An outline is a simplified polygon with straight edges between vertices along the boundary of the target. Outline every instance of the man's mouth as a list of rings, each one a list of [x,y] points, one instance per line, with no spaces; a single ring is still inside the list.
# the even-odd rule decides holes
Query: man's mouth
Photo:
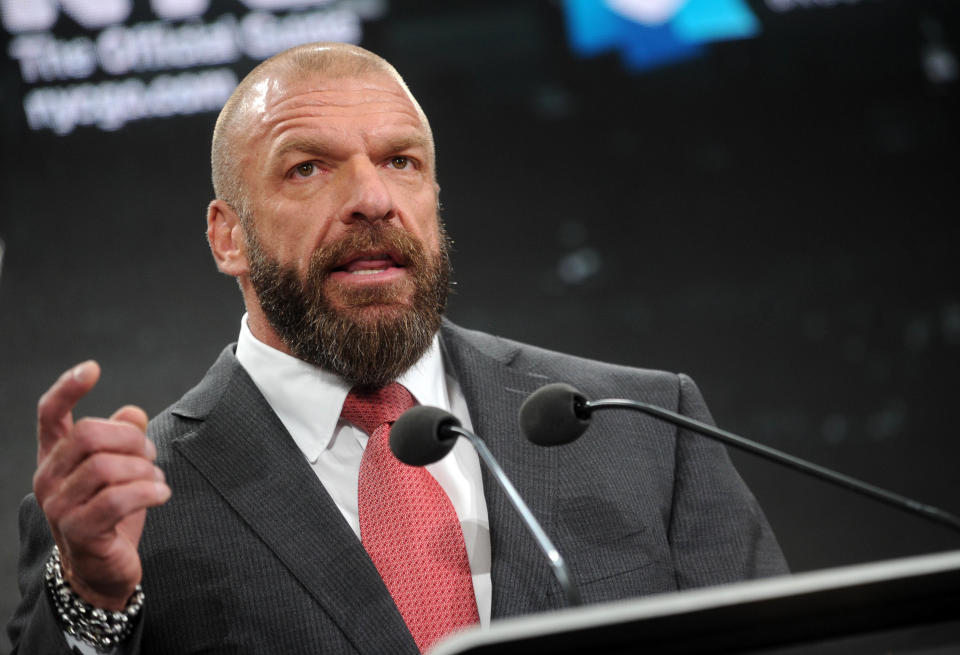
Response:
[[[332,273],[345,273],[360,276],[370,276],[385,272],[391,269],[403,269],[406,265],[396,256],[387,252],[379,252],[357,255],[352,255],[346,260],[332,269]]]

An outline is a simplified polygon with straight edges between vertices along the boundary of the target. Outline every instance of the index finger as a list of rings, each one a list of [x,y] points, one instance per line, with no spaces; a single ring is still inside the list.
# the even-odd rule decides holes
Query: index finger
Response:
[[[41,451],[48,449],[69,432],[73,424],[71,412],[76,403],[94,387],[100,377],[100,367],[94,360],[88,360],[77,365],[64,373],[41,397],[38,404],[38,441]]]

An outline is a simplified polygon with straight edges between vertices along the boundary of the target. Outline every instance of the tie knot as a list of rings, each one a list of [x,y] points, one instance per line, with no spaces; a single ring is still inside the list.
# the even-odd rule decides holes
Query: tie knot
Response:
[[[357,426],[370,435],[382,424],[394,422],[404,412],[416,404],[410,392],[401,384],[394,382],[382,388],[373,390],[351,390],[345,401],[341,415],[344,419]]]

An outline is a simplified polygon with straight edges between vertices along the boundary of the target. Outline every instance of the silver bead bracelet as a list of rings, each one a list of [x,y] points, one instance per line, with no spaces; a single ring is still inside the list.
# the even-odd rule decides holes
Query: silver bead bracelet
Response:
[[[57,617],[63,629],[72,636],[94,647],[100,652],[105,652],[121,643],[132,633],[143,604],[145,596],[140,585],[137,585],[124,610],[112,612],[95,607],[79,597],[64,578],[59,549],[55,544],[45,567],[45,578],[47,588],[55,608]]]

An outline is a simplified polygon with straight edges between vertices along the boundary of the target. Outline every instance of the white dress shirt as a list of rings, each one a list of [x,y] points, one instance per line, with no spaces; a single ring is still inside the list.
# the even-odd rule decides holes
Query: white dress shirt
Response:
[[[361,460],[368,438],[365,432],[340,418],[341,409],[351,387],[347,382],[335,375],[270,347],[256,339],[249,329],[244,315],[237,346],[236,356],[287,430],[348,523],[359,538],[358,497],[358,479]],[[479,458],[467,439],[459,439],[450,453],[440,461],[426,467],[450,498],[461,524],[471,571],[481,625],[489,625],[491,606],[490,543],[487,509],[483,492]],[[467,430],[472,428],[465,398],[457,381],[445,373],[438,339],[436,335],[426,354],[397,380],[410,391],[419,404],[438,407],[454,414]]]

